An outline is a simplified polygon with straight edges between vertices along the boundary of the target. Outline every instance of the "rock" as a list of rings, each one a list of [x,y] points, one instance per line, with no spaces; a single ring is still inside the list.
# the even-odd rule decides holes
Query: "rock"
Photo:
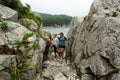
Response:
[[[116,73],[112,74],[109,78],[109,80],[119,80],[120,78],[120,74],[118,73],[119,74]]]
[[[34,31],[36,32],[38,28],[38,25],[32,20],[25,18],[27,19],[23,19],[22,23],[20,24],[22,24],[29,29],[29,30]]]
[[[43,68],[42,77],[43,79],[56,80],[65,80],[63,79],[67,80],[65,79],[70,80],[70,78],[73,80],[75,79],[76,80],[75,77],[77,77],[76,72],[75,70],[68,66],[64,60],[62,62],[59,60],[53,59],[55,60],[49,61],[45,61],[43,64]]]
[[[16,58],[16,56],[14,55],[0,55],[0,80],[12,80],[12,75],[11,75],[14,67],[17,65]]]
[[[36,33],[30,30],[29,30],[25,27],[18,23],[17,23],[10,21],[6,21],[5,19],[4,23],[7,23],[5,24],[4,25],[2,21],[1,24],[2,24],[0,28],[0,35],[1,33],[0,40],[0,52],[3,52],[1,53],[0,54],[17,54],[18,57],[17,58],[18,62],[22,60],[19,59],[25,58],[25,61],[29,63],[28,66],[30,66],[26,69],[25,67],[25,71],[20,74],[20,78],[23,79],[29,80],[36,76],[37,72],[41,72],[42,68],[43,56],[43,51],[44,53],[46,43],[45,42],[42,38],[38,37],[37,37]]]
[[[13,10],[8,7],[6,7],[0,4],[0,17],[3,19],[14,21],[16,22],[18,18],[18,14],[17,11]]]
[[[66,43],[66,47],[67,45],[66,50],[66,58],[68,58],[72,59],[73,58],[73,54],[71,52],[72,48],[71,50],[71,46],[73,45],[74,38],[75,40],[76,34],[79,32],[77,30],[80,28],[77,26],[80,26],[84,18],[82,17],[73,17],[73,19],[72,19],[70,24],[70,28],[68,32],[67,37],[69,39]]]
[[[0,80],[12,80],[15,78],[16,78],[15,80],[44,80],[44,78],[42,78],[40,74],[42,73],[42,72],[43,54],[45,50],[46,43],[43,38],[43,36],[41,39],[42,31],[40,30],[41,28],[40,24],[39,27],[33,20],[27,19],[23,19],[23,20],[25,23],[21,25],[20,22],[16,21],[18,20],[18,15],[17,11],[12,10],[11,8],[7,7],[5,7],[10,5],[9,4],[11,4],[11,0],[8,1],[8,4],[0,0],[0,19]],[[18,0],[19,5],[21,5],[18,7],[23,7],[20,1]],[[4,1],[6,2],[8,0]],[[5,4],[6,6],[4,6]],[[4,5],[1,5],[2,4]]]
[[[91,58],[87,61],[89,61],[90,69],[92,72],[94,74],[98,76],[100,76],[98,75],[102,76],[106,75],[113,70],[113,67],[111,66],[106,62],[105,61],[105,60],[98,55],[94,55],[96,56],[90,57]]]
[[[0,55],[0,70],[2,70],[6,68],[12,68],[16,66],[17,64],[15,55]]]
[[[57,74],[56,73],[54,80],[67,80],[67,78],[61,73]]]
[[[10,73],[6,72],[2,72],[4,71],[0,72],[0,80],[12,80],[12,75],[11,77]]]
[[[113,15],[115,11],[117,13],[118,12],[119,13],[116,9],[119,5],[120,7],[120,2],[119,4],[118,0],[112,0],[114,1],[110,0],[99,0],[101,1],[97,0],[94,0],[94,1],[91,7],[90,11],[88,15],[92,15],[95,14],[99,16],[108,16],[108,17]],[[117,17],[117,16],[116,15],[116,17]]]
[[[117,76],[118,73],[120,68],[120,56],[119,54],[120,50],[119,46],[120,42],[120,14],[119,9],[120,3],[117,1],[119,0],[95,0],[92,5],[89,13],[88,16],[85,17],[81,25],[77,26],[77,32],[74,38],[71,46],[68,46],[70,44],[68,43],[67,42],[67,46],[71,50],[67,54],[72,54],[72,59],[71,61],[76,64],[76,69],[80,70],[76,73],[78,73],[80,77],[82,72],[82,75],[89,74],[94,74],[93,78],[95,78],[98,80],[106,80],[108,76],[110,77],[109,73],[110,74],[115,72],[117,73],[113,75],[116,76]],[[114,79],[112,80],[118,80],[118,77],[114,77]],[[69,38],[73,38],[71,35]],[[65,56],[68,57],[66,56],[70,57],[68,55]],[[74,33],[71,34],[74,35]],[[88,77],[89,79],[89,76]]]
[[[85,74],[81,76],[81,80],[94,80],[93,75]]]
[[[20,40],[20,42],[23,38],[25,34],[25,33],[29,33],[32,32],[23,26],[17,23],[10,21],[5,21],[6,25],[2,25],[2,27],[0,29],[1,33],[0,31],[1,36],[0,37],[1,37],[0,40],[0,45],[13,44],[14,44],[16,40]]]

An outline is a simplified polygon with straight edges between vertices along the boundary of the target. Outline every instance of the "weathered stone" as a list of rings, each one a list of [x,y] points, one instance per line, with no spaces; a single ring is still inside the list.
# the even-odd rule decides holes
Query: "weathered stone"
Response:
[[[23,22],[24,20],[26,26],[21,25],[21,24],[17,22],[18,16],[17,11],[15,11],[8,7],[3,6],[4,4],[3,2],[3,5],[0,4],[0,20],[1,18],[0,25],[0,71],[1,69],[0,76],[0,80],[12,80],[15,76],[17,79],[17,75],[18,75],[19,80],[42,80],[44,78],[39,78],[41,77],[40,75],[42,71],[43,54],[45,49],[46,43],[39,35],[43,35],[38,33],[40,33],[40,31],[39,29],[41,28],[39,24],[39,26],[32,20],[27,19],[23,19]],[[8,5],[6,2],[5,5],[7,4],[7,6],[10,4],[11,0],[9,0]],[[21,8],[22,6],[22,5],[19,0],[18,1]],[[0,0],[0,3],[4,1],[2,1]],[[18,74],[16,73],[20,73]],[[42,31],[41,32],[42,34]],[[8,55],[9,54],[11,55]]]
[[[26,61],[29,63],[28,67],[29,65],[28,69],[25,69],[27,70],[20,75],[23,75],[19,78],[29,80],[35,77],[37,73],[37,71],[41,72],[42,68],[43,54],[43,53],[45,49],[45,45],[46,45],[45,41],[41,38],[40,37],[38,38],[36,34],[32,31],[27,29],[27,28],[23,26],[18,23],[17,23],[10,21],[3,21],[7,24],[2,25],[4,24],[0,23],[2,24],[0,28],[0,35],[1,33],[0,40],[0,52],[1,52],[0,54],[8,54],[9,50],[10,52],[10,54],[15,54],[17,53],[18,55],[22,53],[24,53],[20,56],[26,57]],[[19,62],[19,55],[17,59]],[[1,69],[3,69],[3,66],[1,66]],[[23,42],[26,41],[26,43]],[[3,62],[5,63],[4,60]],[[6,66],[9,67],[11,66]]]
[[[54,80],[67,80],[67,78],[61,73],[57,74],[56,73]]]
[[[81,25],[77,27],[77,32],[74,38],[71,42],[74,42],[72,43],[72,47],[70,46],[69,45],[69,49],[71,49],[69,53],[72,54],[72,59],[71,61],[75,63],[77,68],[81,70],[78,71],[79,75],[80,76],[81,76],[80,71],[83,75],[86,74],[94,74],[97,80],[106,80],[109,75],[110,74],[114,72],[119,73],[115,71],[117,70],[118,72],[120,68],[120,45],[119,47],[120,41],[120,18],[119,20],[120,16],[119,8],[120,4],[118,1],[119,0],[94,0],[89,13],[88,16],[85,17]],[[112,80],[119,80],[118,77],[114,77],[116,78]],[[73,38],[71,35],[69,38]],[[69,44],[67,42],[67,48]],[[67,55],[66,55],[66,56],[70,57]],[[115,76],[117,76],[116,73]],[[101,77],[105,76],[104,77],[104,78]],[[110,80],[109,78],[108,80]]]
[[[18,17],[17,11],[13,10],[8,7],[6,7],[0,4],[0,16],[1,18],[13,21],[17,21]]]
[[[0,55],[0,80],[12,80],[12,76],[11,76],[13,69],[17,64],[16,60],[16,56],[14,55]]]
[[[27,69],[25,72],[20,75],[20,79],[30,80],[35,78],[36,74],[36,70],[32,69]]]
[[[0,73],[0,80],[12,80],[12,75],[11,77],[10,73],[2,71]]]
[[[5,21],[6,25],[2,25],[0,34],[1,34],[0,38],[1,36],[0,41],[0,45],[13,44],[14,44],[16,40],[17,40],[21,41],[23,38],[25,34],[25,33],[29,33],[32,32],[23,26],[17,23],[16,23],[9,21]],[[3,28],[2,29],[2,27],[3,27]],[[5,28],[5,29],[4,30],[4,28]]]
[[[22,24],[30,30],[35,31],[36,32],[38,28],[38,25],[32,20],[26,18],[25,20],[24,18]]]
[[[94,80],[94,79],[93,75],[87,74],[85,74],[81,76],[81,80]]]
[[[91,68],[92,73],[98,76],[101,75],[99,76],[103,75],[102,76],[105,75],[106,75],[114,69],[102,58],[98,55],[96,55],[92,57],[89,59],[90,70]]]
[[[72,48],[71,50],[71,46],[73,45],[74,38],[75,40],[76,34],[79,32],[77,30],[80,28],[77,26],[80,26],[83,20],[83,17],[74,17],[71,22],[70,24],[70,28],[67,35],[68,41],[66,43],[66,47],[67,45],[66,50],[66,56],[67,60],[68,58],[72,60],[73,56],[73,54],[71,52]]]
[[[15,66],[16,66],[17,62],[16,64],[16,59],[15,55],[0,55],[0,70],[2,70],[6,68],[11,68]]]
[[[110,80],[120,80],[120,74],[118,73],[114,73],[107,79]]]

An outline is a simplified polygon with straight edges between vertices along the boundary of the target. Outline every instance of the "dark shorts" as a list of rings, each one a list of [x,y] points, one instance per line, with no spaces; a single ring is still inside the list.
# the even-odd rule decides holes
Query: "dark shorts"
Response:
[[[59,48],[65,48],[65,46],[60,46],[59,44]]]

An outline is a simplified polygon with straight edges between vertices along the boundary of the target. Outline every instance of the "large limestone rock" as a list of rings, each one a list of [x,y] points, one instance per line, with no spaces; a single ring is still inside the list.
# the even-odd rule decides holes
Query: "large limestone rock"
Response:
[[[69,57],[69,59],[73,58],[73,54],[71,52],[72,48],[71,50],[72,47],[70,47],[74,44],[73,43],[74,40],[76,36],[77,38],[76,34],[80,31],[77,30],[79,30],[79,26],[80,26],[84,18],[83,17],[79,17],[75,16],[77,17],[73,17],[73,19],[72,19],[70,24],[70,28],[67,35],[68,41],[66,43],[66,47],[67,45],[66,50],[66,59],[68,59]]]
[[[22,24],[26,26],[28,29],[36,32],[38,29],[38,25],[32,20],[26,18],[22,20]]]
[[[25,33],[29,33],[32,32],[23,26],[17,23],[10,21],[5,21],[0,23],[1,24],[0,33],[1,34],[0,38],[1,36],[0,41],[0,45],[13,44],[14,44],[16,40],[18,40],[22,41],[23,37],[24,37]],[[6,24],[3,24],[4,23]]]
[[[42,34],[40,33],[41,29],[40,31],[41,26],[38,26],[33,20],[27,19],[23,19],[23,22],[27,22],[26,23],[21,25],[20,22],[18,23],[17,18],[18,20],[18,15],[17,12],[8,7],[5,7],[8,6],[11,4],[11,0],[6,0],[2,1],[0,0],[0,36],[0,80],[34,80],[42,80],[41,75],[40,75],[42,71],[43,54],[45,50],[46,43],[44,39],[43,39],[44,37],[41,38]],[[18,1],[21,6],[19,7],[22,7],[22,5],[19,0]],[[20,19],[19,19],[19,21],[22,20]],[[8,2],[8,3],[5,2],[9,1]],[[3,5],[1,5],[2,3]]]
[[[55,79],[53,80],[67,80],[67,78],[61,73],[55,75]]]
[[[0,70],[2,70],[6,68],[11,68],[15,66],[16,66],[17,62],[16,61],[16,57],[13,55],[0,55]]]
[[[18,17],[18,15],[17,11],[10,9],[12,8],[6,7],[0,4],[0,18],[13,21],[17,21]]]
[[[0,76],[0,80],[12,80],[12,78],[11,74],[13,70],[13,66],[14,68],[17,64],[15,55],[0,55],[0,71],[1,69]],[[6,71],[3,70],[7,69],[6,70]]]
[[[1,24],[0,31],[0,54],[11,54],[9,55],[14,54],[16,54],[17,59],[18,63],[16,64],[20,65],[19,64],[22,59],[26,61],[28,65],[27,69],[26,67],[24,71],[24,72],[20,74],[20,78],[23,79],[29,80],[35,77],[38,72],[41,72],[42,66],[43,57],[43,53],[45,49],[46,44],[44,40],[41,38],[36,35],[38,35],[37,33],[30,30],[18,23],[17,23],[10,21],[5,20],[0,23]],[[7,64],[6,64],[9,60],[5,62],[3,61],[5,64],[8,68]],[[1,67],[1,70],[4,66],[3,63]],[[0,60],[5,60],[4,59],[0,58],[2,59]],[[24,66],[23,67],[24,69]]]
[[[117,1],[119,0],[95,0],[92,5],[89,13],[88,16],[85,17],[81,25],[79,26],[78,31],[74,40],[71,48],[72,60],[75,64],[76,68],[80,71],[78,71],[79,76],[83,75],[81,78],[82,80],[84,76],[85,75],[94,75],[91,78],[98,80],[119,80],[120,59],[120,50],[119,46],[120,42],[120,21],[119,16],[120,18],[120,10],[119,12],[120,3]],[[88,77],[87,79],[89,80],[89,76],[86,77]],[[110,76],[111,73],[111,78]],[[109,79],[107,78],[110,77]],[[115,73],[117,74],[114,74]]]
[[[43,64],[43,69],[42,76],[43,80],[47,80],[45,79],[52,80],[79,80],[76,74],[76,71],[70,67],[68,65],[64,60],[62,61],[55,59],[51,60],[53,61],[45,61]]]

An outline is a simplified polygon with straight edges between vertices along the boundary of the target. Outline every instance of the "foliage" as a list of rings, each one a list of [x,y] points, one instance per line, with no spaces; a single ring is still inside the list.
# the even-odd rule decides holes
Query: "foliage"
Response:
[[[39,46],[39,44],[35,42],[32,47],[34,48],[32,49],[37,49]]]
[[[26,56],[26,52],[27,54],[32,48],[33,50],[38,48],[39,44],[38,45],[37,41],[32,44],[34,45],[28,46],[30,43],[28,40],[28,38],[34,36],[32,35],[36,35],[37,38],[38,34],[39,33],[30,32],[32,33],[25,33],[23,39],[21,40],[15,40],[14,45],[18,46],[17,47],[19,52],[17,53],[19,53],[23,56]],[[24,45],[25,51],[23,51],[19,50],[20,47],[23,47]],[[40,35],[40,37],[41,37],[41,36]]]
[[[3,32],[6,32],[8,29],[7,24],[9,23],[5,20],[3,20],[1,19],[0,21],[2,25],[1,28]]]
[[[28,38],[33,36],[34,34],[34,32],[30,32],[32,33],[24,33],[24,35],[23,40],[27,40]]]
[[[45,39],[44,35],[41,33],[36,33],[36,37],[40,38]]]
[[[11,4],[11,0],[0,0],[0,4],[7,6],[9,6]]]
[[[40,17],[31,12],[28,12],[26,18],[28,18],[34,20],[38,25],[39,26],[40,26],[42,21]]]
[[[32,24],[29,22],[22,22],[21,24],[27,28]]]
[[[13,80],[19,80],[20,75],[27,70],[29,66],[35,66],[31,64],[26,61],[28,56],[26,54],[32,49],[37,49],[39,46],[40,45],[36,42],[32,43],[34,44],[30,46],[27,46],[31,43],[28,41],[28,38],[34,36],[32,35],[36,35],[36,33],[32,32],[30,33],[24,33],[24,36],[20,42],[20,40],[16,40],[14,43],[14,45],[16,45],[18,49],[18,52],[19,53],[23,53],[21,54],[17,54],[19,55],[20,59],[19,57],[20,61],[16,64],[18,65],[14,67],[13,70]],[[24,50],[20,50],[19,48],[22,48],[20,47],[24,47]]]
[[[59,26],[65,25],[69,25],[72,18],[71,16],[63,15],[53,15],[40,13],[41,16],[43,21],[43,26],[50,26],[61,25]]]
[[[21,60],[18,64],[17,62],[17,66],[13,67],[13,80],[18,80],[22,72],[26,71],[28,68],[30,64],[26,61],[25,60]]]
[[[0,3],[13,9],[17,11],[18,11],[18,17],[21,18],[28,18],[34,20],[38,25],[39,26],[41,25],[41,21],[42,22],[40,17],[35,15],[36,14],[32,13],[30,9],[31,9],[29,4],[26,4],[24,7],[22,4],[20,1],[21,0],[2,0],[4,1],[0,1]],[[9,5],[8,3],[9,1]]]

